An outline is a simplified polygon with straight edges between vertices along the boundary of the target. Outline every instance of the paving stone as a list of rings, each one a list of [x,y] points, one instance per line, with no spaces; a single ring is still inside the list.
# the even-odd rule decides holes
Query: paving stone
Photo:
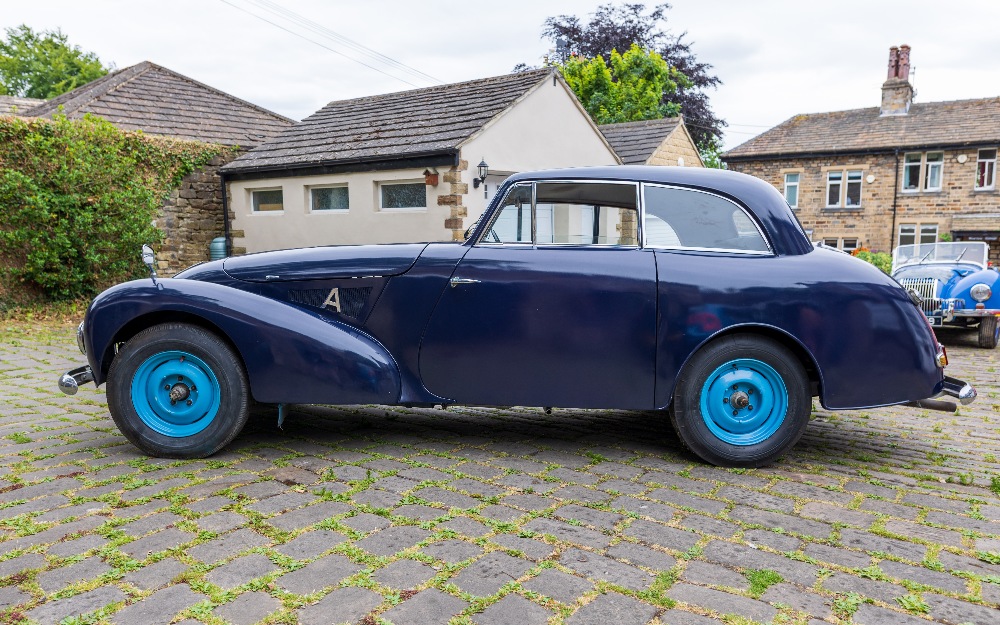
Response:
[[[137,537],[165,528],[167,528],[184,519],[185,518],[176,514],[165,511],[137,519],[119,527],[119,529],[130,536]]]
[[[324,501],[310,506],[290,511],[267,519],[267,523],[281,530],[288,531],[294,531],[308,527],[327,519],[347,513],[352,509],[345,503]]]
[[[835,491],[820,487],[793,481],[780,481],[771,488],[771,492],[790,496],[835,503],[844,507],[853,501],[854,495],[850,493]]]
[[[453,475],[435,469],[424,467],[415,467],[401,471],[398,475],[404,478],[419,481],[417,482],[428,481],[449,481],[455,479]]]
[[[648,517],[664,523],[670,522],[674,517],[682,514],[673,507],[666,505],[626,496],[614,499],[610,504],[612,508],[624,510],[644,517]]]
[[[232,601],[216,608],[214,614],[235,625],[254,625],[272,613],[278,611],[282,605],[280,601],[263,592],[248,592],[242,594]]]
[[[914,520],[920,515],[920,509],[915,507],[902,505],[880,500],[867,499],[860,504],[860,509],[866,511],[900,518],[910,520]]]
[[[871,564],[871,557],[866,554],[815,543],[808,543],[803,551],[808,556],[824,562],[828,562],[849,568],[865,568]]]
[[[473,463],[467,463],[454,467],[461,473],[474,477],[482,479],[493,479],[502,475],[503,471],[497,468]]]
[[[402,559],[394,562],[385,567],[374,572],[372,576],[377,583],[391,588],[403,590],[411,589],[424,583],[436,575],[436,571],[428,565],[407,559]]]
[[[963,546],[961,534],[955,531],[931,527],[909,522],[893,520],[889,520],[885,524],[886,531],[900,536],[911,537],[936,543],[962,548]]]
[[[378,515],[367,513],[361,513],[344,519],[340,522],[359,532],[367,533],[388,527],[393,523],[388,519]]]
[[[451,508],[467,509],[471,508],[475,508],[481,505],[480,501],[469,496],[451,491],[435,486],[431,486],[415,491],[414,495],[426,501],[433,503],[440,503]]]
[[[316,530],[303,533],[286,543],[276,546],[275,550],[289,557],[299,560],[311,559],[331,549],[347,540],[342,534],[331,530]]]
[[[432,588],[420,592],[380,616],[395,625],[426,625],[430,623],[446,623],[452,617],[458,614],[468,606],[467,602],[454,596],[448,595],[436,589]]]
[[[664,625],[718,625],[718,621],[713,619],[689,612],[678,609],[671,609],[660,615],[660,622]]]
[[[931,593],[924,593],[924,599],[930,607],[930,613],[933,618],[952,625],[996,625],[998,616],[998,609],[978,605]]]
[[[32,595],[12,586],[0,588],[0,610],[10,608],[27,603],[32,600]]]
[[[931,511],[926,516],[924,520],[926,523],[930,523],[975,531],[985,534],[991,534],[995,535],[1000,534],[1000,523],[989,521],[984,521],[950,513]]]
[[[823,587],[833,592],[846,593],[853,592],[882,601],[888,604],[895,604],[895,599],[910,593],[907,589],[901,586],[887,582],[856,577],[838,572],[823,580]]]
[[[642,590],[646,588],[652,583],[654,576],[636,567],[624,564],[607,557],[573,548],[569,548],[560,556],[560,563],[570,569],[591,579],[608,581],[631,590]]]
[[[280,569],[265,556],[259,553],[255,553],[238,558],[211,571],[206,574],[207,581],[228,590],[242,585],[250,581]]]
[[[843,529],[841,533],[841,543],[846,546],[873,552],[882,552],[910,560],[919,562],[924,559],[926,552],[926,547],[905,541],[873,535],[869,533],[851,529]]]
[[[524,529],[542,534],[552,535],[558,540],[600,549],[609,546],[612,537],[597,531],[558,520],[542,517],[538,517],[524,525]]]
[[[601,462],[588,468],[589,472],[599,475],[604,475],[628,479],[635,478],[645,473],[645,469],[614,462]]]
[[[551,483],[534,476],[526,474],[515,474],[501,477],[495,480],[497,485],[509,488],[515,488],[527,492],[532,492],[547,493],[558,487],[558,483]]]
[[[778,551],[796,551],[803,541],[793,536],[766,530],[747,530],[744,534],[744,541],[752,545],[762,545],[770,547]]]
[[[616,559],[658,570],[669,570],[676,564],[676,560],[668,554],[633,543],[623,541],[607,549],[607,555]]]
[[[247,508],[265,515],[269,515],[304,506],[316,500],[315,496],[311,494],[294,492],[288,492],[279,494],[248,505]]]
[[[609,501],[613,498],[612,494],[582,486],[571,485],[562,487],[552,492],[551,496],[562,500],[577,501],[585,503],[601,503]]]
[[[497,521],[509,522],[518,519],[527,513],[506,506],[498,505],[490,505],[484,507],[479,514],[483,517]]]
[[[680,525],[688,529],[707,534],[723,537],[730,537],[736,534],[741,529],[738,525],[728,522],[697,514],[689,514],[680,519]]]
[[[897,579],[910,580],[963,595],[966,591],[966,584],[964,580],[949,574],[893,561],[885,560],[878,565],[886,574]]]
[[[554,569],[544,569],[540,574],[520,584],[527,590],[545,595],[565,604],[574,604],[580,596],[592,589],[593,584],[585,579]]]
[[[355,543],[359,547],[373,554],[387,557],[413,546],[429,537],[431,533],[425,530],[412,526],[399,526],[381,530]]]
[[[773,604],[784,604],[789,606],[793,609],[823,619],[828,618],[832,613],[832,600],[818,594],[800,590],[794,584],[780,583],[770,587],[761,597],[761,600]]]
[[[552,613],[540,606],[516,594],[510,594],[480,613],[472,617],[473,622],[479,625],[546,625]]]
[[[738,485],[752,488],[763,489],[770,483],[770,479],[756,476],[746,473],[733,473],[728,470],[704,465],[696,465],[689,469],[690,476],[730,484]]]
[[[943,550],[938,553],[938,559],[944,566],[946,570],[953,571],[964,571],[979,575],[990,576],[988,575],[1000,576],[1000,564],[994,565],[981,560],[953,554]]]
[[[664,488],[653,490],[645,496],[649,498],[679,507],[686,508],[708,513],[713,515],[721,513],[727,506],[725,503],[691,495],[682,492]]]
[[[257,482],[233,489],[236,494],[244,495],[252,499],[261,499],[289,492],[288,487],[277,482],[268,480],[269,481]]]
[[[124,592],[114,586],[102,586],[96,589],[66,598],[44,603],[26,612],[27,617],[44,625],[54,625],[69,617],[83,615],[95,611],[113,603],[124,601],[126,597]]]
[[[562,482],[570,484],[591,485],[597,484],[601,478],[586,472],[578,471],[566,468],[556,468],[547,472],[546,475],[557,478]]]
[[[197,524],[201,529],[217,533],[224,533],[240,527],[247,523],[247,518],[237,512],[229,511],[222,511],[202,517],[197,520]]]
[[[336,466],[329,470],[335,475],[337,479],[347,482],[353,482],[362,481],[368,478],[371,474],[370,470],[361,467],[348,465]]]
[[[478,538],[491,533],[492,529],[485,525],[477,521],[464,517],[456,517],[437,526],[437,529],[446,529],[454,531],[459,534],[474,538]]]
[[[586,605],[582,607],[567,619],[567,625],[607,625],[611,623],[618,625],[645,625],[656,615],[657,608],[632,598],[615,593],[607,593],[599,596]]]
[[[840,523],[856,527],[865,528],[871,526],[876,519],[875,515],[865,512],[847,509],[839,506],[824,503],[810,502],[805,504],[800,512],[802,516],[831,523]]]
[[[8,560],[0,561],[0,578],[35,569],[41,569],[47,566],[46,560],[41,554],[29,553]]]
[[[505,505],[511,506],[525,510],[534,511],[541,511],[557,505],[557,501],[551,498],[530,494],[514,494],[506,497],[502,500]]]
[[[532,560],[539,561],[545,559],[555,550],[555,546],[545,543],[540,540],[525,538],[508,534],[500,534],[489,539],[495,543],[506,549],[523,553],[525,557]]]
[[[247,528],[243,528],[231,533],[222,535],[210,541],[195,546],[187,550],[187,554],[196,559],[206,563],[213,563],[230,557],[251,548],[264,546],[270,543],[269,539]]]
[[[397,508],[393,511],[393,515],[396,515],[423,521],[431,521],[440,517],[447,515],[447,511],[440,509],[422,505],[405,505]]]
[[[302,568],[280,576],[276,581],[279,586],[295,594],[309,594],[338,583],[345,578],[359,571],[363,568],[346,557],[335,554],[331,554],[313,562]]]
[[[168,587],[158,591],[152,595],[128,606],[111,617],[113,622],[120,625],[132,625],[138,623],[145,625],[165,625],[171,622],[176,614],[207,598],[207,597],[190,589],[187,585],[181,584]]]
[[[828,537],[833,528],[829,524],[806,520],[795,516],[755,509],[742,506],[737,506],[729,512],[729,518],[751,524],[756,524],[771,528],[778,528],[804,535],[822,538]]]
[[[567,520],[575,520],[580,521],[588,525],[604,529],[612,529],[618,523],[624,519],[622,515],[605,512],[573,504],[559,507],[554,513],[556,517]]]
[[[818,571],[818,567],[804,562],[800,562],[789,558],[744,546],[721,541],[712,541],[703,549],[703,557],[707,560],[732,567],[773,570],[781,574],[784,579],[807,587],[812,586],[816,579]]]
[[[195,534],[175,528],[168,528],[118,547],[120,551],[138,560],[144,560],[151,554],[174,548],[197,538]]]
[[[125,574],[124,580],[142,590],[152,590],[165,586],[182,573],[189,569],[186,565],[172,558],[168,558]]]
[[[377,593],[365,588],[355,587],[346,587],[334,590],[317,603],[306,607],[299,613],[299,624],[304,625],[328,625],[332,623],[359,623],[372,611],[382,603],[383,597]]]
[[[907,493],[902,497],[902,502],[914,504],[922,507],[942,510],[959,513],[964,513],[969,511],[969,504],[965,501],[956,500],[918,493]]]
[[[753,507],[782,512],[791,513],[794,511],[795,501],[790,499],[747,489],[731,486],[725,486],[718,491],[715,496]]]
[[[65,557],[83,554],[87,551],[94,549],[100,548],[108,542],[103,536],[96,534],[87,534],[75,539],[55,543],[51,545],[46,549],[46,553],[51,556]]]
[[[455,564],[483,554],[482,548],[474,544],[455,539],[450,539],[424,546],[421,551],[437,560],[441,560],[449,564]]]
[[[749,583],[745,576],[728,568],[715,564],[695,560],[689,562],[681,575],[683,580],[697,584],[725,586],[735,588],[739,590],[749,590]]]
[[[684,552],[695,546],[700,538],[697,534],[656,523],[639,519],[635,521],[624,531],[625,535],[633,537],[643,542]]]
[[[691,479],[671,473],[661,472],[657,471],[648,473],[642,477],[642,481],[648,483],[654,483],[658,484],[662,487],[670,487],[687,492],[705,494],[710,492],[716,489],[717,485],[711,482]]]
[[[91,530],[103,524],[105,519],[98,516],[86,517],[77,520],[60,524],[34,534],[10,539],[0,543],[0,549],[6,552],[27,548],[32,546],[57,542],[70,535]]]
[[[853,622],[859,625],[926,625],[928,621],[899,612],[868,604],[862,604],[852,617]]]
[[[67,518],[74,517],[79,517],[108,510],[108,504],[101,502],[85,502],[80,504],[49,510],[39,515],[34,518],[35,522],[48,522],[61,521]]]
[[[672,599],[725,614],[736,614],[764,623],[771,622],[778,611],[766,603],[760,601],[711,589],[684,583],[677,583],[665,593]]]
[[[95,579],[112,570],[110,566],[95,555],[81,561],[63,567],[50,570],[39,574],[36,578],[38,585],[47,593],[55,592],[71,584]]]
[[[456,576],[450,580],[463,591],[474,595],[485,596],[493,594],[505,584],[522,576],[533,566],[532,562],[520,558],[516,558],[501,552],[492,552],[469,565]]]

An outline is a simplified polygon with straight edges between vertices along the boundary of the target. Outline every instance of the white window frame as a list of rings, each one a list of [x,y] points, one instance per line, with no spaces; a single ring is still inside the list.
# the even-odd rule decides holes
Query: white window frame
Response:
[[[923,190],[929,192],[941,191],[943,187],[943,176],[944,154],[943,150],[934,152],[928,152],[924,154],[924,158],[925,172],[923,177],[924,185]],[[936,169],[938,172],[938,185],[933,187],[929,185],[932,175],[932,171]],[[932,161],[928,160],[930,155],[940,155],[940,159]]]
[[[863,202],[863,170],[846,170],[844,177],[844,195],[842,201],[844,207],[851,209],[861,209]],[[848,204],[849,191],[852,184],[856,184],[858,188],[858,204]]]
[[[912,245],[917,243],[918,239],[919,224],[913,223],[900,223],[897,233],[897,245]],[[913,239],[912,243],[902,243],[902,236],[904,236],[904,229],[907,231],[905,235]]]
[[[897,233],[897,245],[907,245],[914,244],[919,245],[937,243],[940,233],[940,225],[937,223],[900,223]],[[904,234],[904,229],[908,230],[905,234],[913,239],[912,243],[902,243],[902,237]],[[930,235],[931,240],[924,241],[925,235]]]
[[[826,190],[826,194],[825,198],[826,208],[840,208],[843,206],[844,172],[841,170],[833,170],[827,172]],[[831,187],[836,184],[839,188],[837,190],[837,204],[830,204],[831,191]],[[831,180],[833,175],[839,175],[840,179],[836,181]]]
[[[857,238],[851,237],[841,239],[840,245],[840,249],[844,251],[849,253],[855,251],[861,247],[861,241]],[[848,247],[848,242],[850,241],[854,242],[852,246]]]
[[[974,189],[978,191],[991,190],[995,190],[996,186],[996,169],[998,152],[998,148],[984,148],[977,151],[977,163],[975,173]],[[979,175],[981,167],[985,168],[987,173],[985,185],[979,186],[980,175]],[[992,158],[984,158],[983,152],[993,152]]]
[[[249,206],[251,215],[279,215],[283,214],[285,210],[284,205],[284,189],[280,186],[268,187],[247,189],[248,204]],[[256,210],[254,203],[254,194],[261,192],[272,192],[274,191],[280,191],[282,194],[282,208],[278,210]]]
[[[425,181],[422,179],[401,179],[399,180],[386,180],[376,181],[375,186],[377,204],[380,212],[393,213],[422,212],[426,212],[428,208],[427,193]],[[419,207],[404,207],[396,208],[383,206],[383,200],[382,189],[384,186],[401,185],[414,185],[419,184],[424,186],[424,205]]]
[[[306,201],[309,214],[347,214],[350,210],[350,204],[349,183],[333,183],[329,184],[312,185],[306,187]],[[313,191],[331,188],[343,188],[348,189],[348,207],[336,209],[314,209],[313,198]]]
[[[905,193],[917,193],[921,191],[921,186],[923,167],[923,153],[904,153],[901,191]],[[915,167],[915,185],[912,187],[907,187],[907,178],[910,170]],[[911,159],[911,157],[916,157],[916,159]]]
[[[920,225],[918,232],[918,244],[930,244],[938,242],[939,230],[939,225],[936,223],[930,224],[926,223]],[[925,235],[925,231],[932,231],[933,233],[930,241],[924,241]]]
[[[790,208],[798,208],[798,204],[800,188],[801,173],[797,172],[789,172],[784,174],[784,197]],[[789,190],[794,188],[795,196],[795,202],[793,203],[789,201]],[[790,181],[790,177],[794,177],[794,181]]]

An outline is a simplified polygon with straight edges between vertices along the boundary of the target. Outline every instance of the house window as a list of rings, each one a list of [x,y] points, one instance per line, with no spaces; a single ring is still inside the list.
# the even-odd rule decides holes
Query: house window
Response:
[[[847,181],[845,199],[845,206],[850,207],[859,207],[861,204],[862,178],[862,171],[857,170],[847,171]]]
[[[252,208],[253,212],[283,211],[283,191],[280,189],[273,190],[255,190],[251,191]]]
[[[989,190],[995,188],[995,179],[997,156],[997,149],[981,149],[978,153],[977,168],[975,188],[978,190]]]
[[[839,239],[835,238],[823,238],[823,244],[828,247],[837,248],[839,247]]]
[[[841,250],[849,253],[855,251],[859,247],[858,243],[858,239],[854,238],[846,238],[842,240]]]
[[[829,208],[841,207],[841,193],[843,178],[843,172],[839,171],[830,171],[827,175],[827,202],[826,206]]]
[[[898,245],[931,244],[937,242],[938,236],[938,224],[901,224],[899,228]]]
[[[937,191],[941,189],[942,185],[942,175],[944,156],[943,152],[929,152],[926,156],[926,166],[924,191]]]
[[[403,183],[379,183],[380,205],[381,209],[403,209],[426,208],[427,204],[426,195],[426,185],[422,182],[407,182]]]
[[[944,152],[929,152],[925,153],[907,153],[904,158],[903,181],[902,190],[906,192],[929,191],[940,191],[942,187],[944,156]]]
[[[798,203],[799,184],[800,174],[798,173],[786,173],[784,179],[784,194],[786,201],[791,208],[798,208]]]
[[[349,208],[349,200],[348,187],[345,185],[342,186],[324,187],[314,187],[310,189],[310,203],[311,211],[315,212],[334,211],[347,211]]]

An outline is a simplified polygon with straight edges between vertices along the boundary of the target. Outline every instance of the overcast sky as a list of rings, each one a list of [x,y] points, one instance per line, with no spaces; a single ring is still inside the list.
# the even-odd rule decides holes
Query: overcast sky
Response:
[[[890,45],[909,44],[918,102],[999,96],[1000,90],[1000,34],[1000,0],[911,0],[905,3],[871,0],[842,0],[830,3],[769,0],[673,0],[666,27],[671,33],[685,32],[698,59],[711,64],[724,84],[709,95],[715,112],[731,124],[723,142],[728,149],[796,114],[878,106]],[[429,85],[435,82],[394,68],[255,5],[260,0],[33,0],[4,3],[0,23],[5,28],[24,23],[37,30],[61,28],[71,41],[121,69],[146,59],[292,118],[302,119],[332,100],[404,90]],[[275,5],[303,16],[320,26],[446,83],[508,73],[517,63],[540,64],[550,44],[539,39],[542,25],[548,15],[575,14],[584,17],[601,3],[597,0],[507,0],[497,3],[378,0],[357,1],[269,0]],[[352,57],[385,72],[366,67]]]

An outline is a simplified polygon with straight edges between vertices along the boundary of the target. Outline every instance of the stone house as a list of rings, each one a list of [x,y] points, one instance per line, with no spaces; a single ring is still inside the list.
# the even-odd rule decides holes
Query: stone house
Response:
[[[18,115],[29,117],[49,117],[61,113],[72,119],[89,114],[103,118],[122,130],[140,130],[149,135],[217,144],[228,148],[206,167],[187,176],[166,200],[156,224],[166,235],[158,250],[160,271],[169,276],[192,264],[208,259],[211,239],[224,235],[227,222],[224,214],[223,187],[217,169],[240,153],[274,136],[296,122],[168,69],[147,61],[114,72],[48,101],[36,101],[28,108],[16,103]]]
[[[545,168],[620,164],[619,158],[559,74],[549,68],[440,86],[334,102],[220,169],[229,188],[234,253],[320,245],[458,240],[482,213],[500,182],[515,172]],[[476,163],[488,164],[488,175],[483,180]]]
[[[683,117],[675,117],[650,120],[601,125],[599,128],[625,165],[688,166],[704,167],[700,154],[684,123]]]
[[[890,48],[888,77],[882,86],[882,101],[879,107],[796,116],[725,153],[722,158],[730,169],[763,178],[780,190],[814,240],[848,251],[861,247],[888,252],[897,245],[932,242],[946,235],[956,240],[987,240],[995,263],[1000,257],[1000,193],[997,186],[997,155],[1000,144],[1000,97],[957,101],[913,103],[914,90],[909,81],[909,46]]]

